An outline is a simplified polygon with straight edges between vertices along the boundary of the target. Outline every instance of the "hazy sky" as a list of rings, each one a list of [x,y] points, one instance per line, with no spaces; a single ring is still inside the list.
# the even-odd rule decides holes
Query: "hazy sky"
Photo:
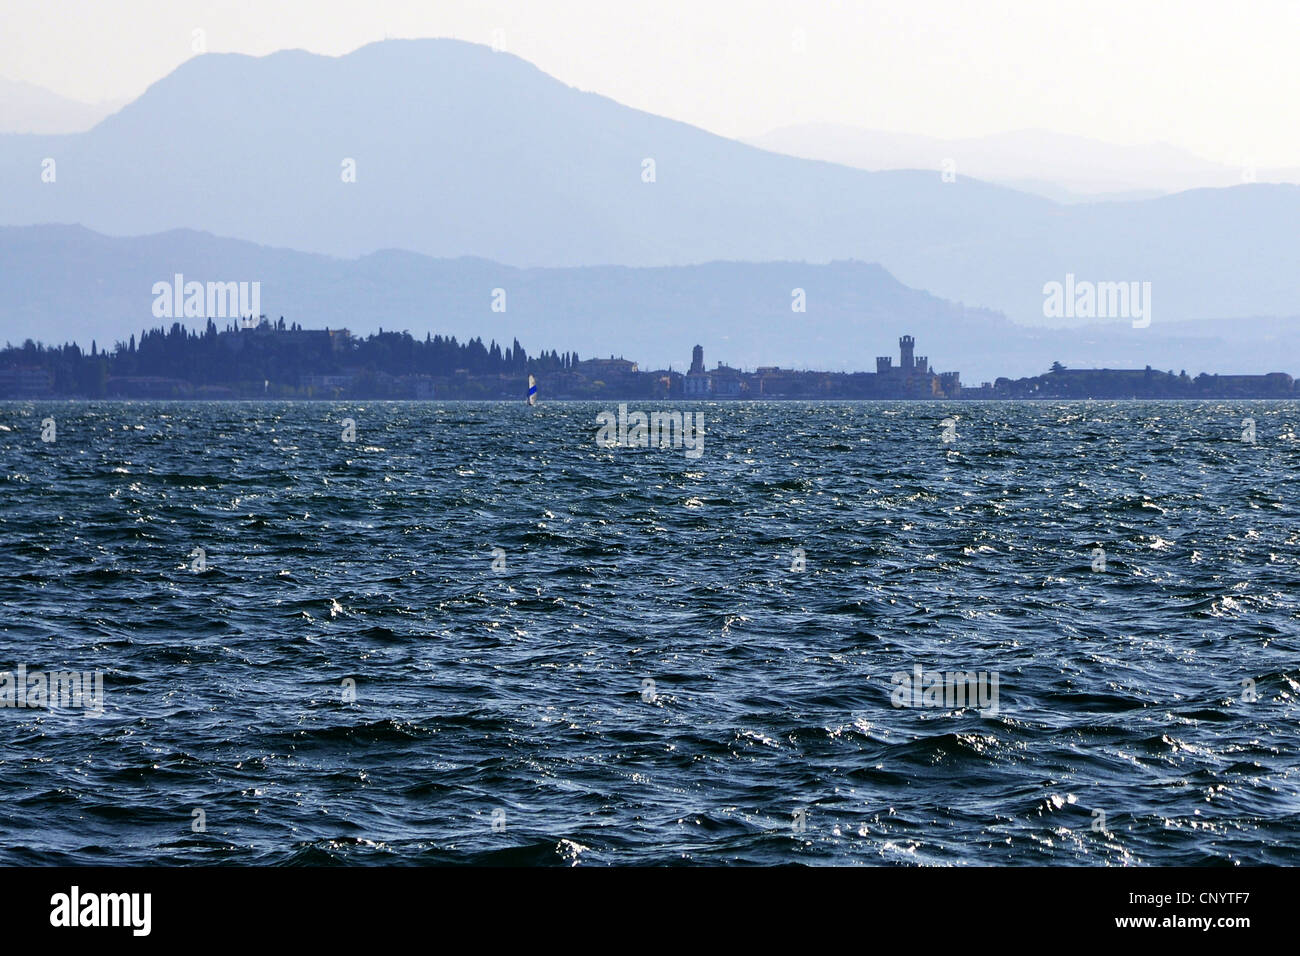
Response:
[[[132,98],[190,56],[194,29],[203,29],[208,50],[259,55],[290,47],[336,55],[385,37],[449,36],[487,44],[501,29],[505,47],[569,84],[730,136],[749,136],[797,122],[840,122],[869,128],[955,137],[1034,127],[1122,143],[1169,142],[1220,162],[1300,166],[1300,0],[1001,0],[857,0],[359,0],[116,0],[0,0],[0,74],[82,100]]]

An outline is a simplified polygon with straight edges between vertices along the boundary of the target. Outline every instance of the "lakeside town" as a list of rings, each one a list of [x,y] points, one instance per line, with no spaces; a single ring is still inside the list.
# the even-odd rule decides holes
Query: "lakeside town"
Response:
[[[345,329],[308,329],[263,317],[219,330],[210,318],[201,333],[179,324],[144,332],[102,352],[94,341],[88,353],[75,343],[51,348],[30,341],[0,350],[0,399],[293,400],[386,399],[429,400],[522,400],[529,374],[537,379],[543,400],[659,399],[664,400],[937,400],[1200,398],[1300,398],[1295,380],[1289,374],[1214,375],[1144,369],[1073,369],[1058,363],[1042,375],[962,386],[959,371],[935,371],[926,355],[918,355],[913,335],[900,336],[897,356],[876,356],[874,371],[832,372],[761,366],[749,372],[720,362],[708,369],[701,345],[694,345],[687,370],[641,370],[636,362],[619,357],[581,359],[576,352],[542,352],[531,357],[517,340],[509,346],[428,335],[421,341],[404,332],[379,332],[362,338]]]

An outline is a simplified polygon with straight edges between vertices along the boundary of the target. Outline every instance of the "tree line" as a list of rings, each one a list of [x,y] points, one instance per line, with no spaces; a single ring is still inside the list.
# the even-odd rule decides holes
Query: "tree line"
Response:
[[[302,376],[348,373],[448,377],[463,371],[471,376],[498,377],[540,375],[573,369],[580,360],[576,352],[545,351],[531,357],[517,339],[504,349],[494,340],[485,345],[479,336],[462,343],[456,337],[427,334],[422,341],[407,333],[381,330],[361,339],[339,330],[306,330],[295,323],[287,326],[282,317],[277,323],[265,319],[254,328],[229,326],[221,333],[211,318],[202,331],[185,327],[179,322],[144,331],[114,344],[111,350],[100,350],[95,340],[88,351],[73,343],[49,347],[29,339],[18,347],[7,342],[0,354],[0,367],[39,368],[51,372],[55,394],[94,397],[104,395],[109,378],[154,377],[181,379],[197,386],[269,382],[296,385]]]

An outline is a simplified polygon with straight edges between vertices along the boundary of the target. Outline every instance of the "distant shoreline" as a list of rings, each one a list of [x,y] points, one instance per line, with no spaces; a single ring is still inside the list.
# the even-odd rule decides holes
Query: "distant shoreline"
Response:
[[[441,400],[525,400],[530,379],[538,384],[538,401],[657,402],[680,400],[745,401],[892,401],[1239,399],[1300,399],[1296,380],[1282,372],[1246,375],[1190,375],[1154,369],[1073,369],[1056,362],[1042,375],[1013,379],[1002,377],[974,388],[962,385],[959,371],[937,372],[909,333],[898,338],[898,356],[875,356],[875,371],[840,372],[761,366],[750,372],[722,364],[707,367],[702,346],[694,345],[688,370],[642,370],[636,362],[622,358],[582,358],[575,352],[542,351],[531,356],[517,340],[505,346],[475,338],[465,342],[428,334],[422,342],[406,333],[382,332],[359,340],[346,329],[309,329],[264,318],[219,330],[211,318],[201,333],[176,322],[115,343],[113,350],[85,352],[76,344],[48,347],[30,341],[0,350],[0,399],[39,400]]]

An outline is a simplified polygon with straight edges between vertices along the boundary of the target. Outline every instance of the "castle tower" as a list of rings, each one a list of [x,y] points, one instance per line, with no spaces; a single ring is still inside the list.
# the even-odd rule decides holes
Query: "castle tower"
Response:
[[[914,338],[910,335],[904,335],[899,339],[900,353],[900,368],[905,373],[909,373],[913,370],[914,364],[913,351],[914,353]]]
[[[892,357],[886,356],[878,356],[876,359],[876,369],[877,375],[887,375],[891,371],[892,365]]]
[[[703,350],[701,346],[697,344],[693,349],[692,354],[692,360],[689,372],[692,374],[702,374],[704,370]]]

